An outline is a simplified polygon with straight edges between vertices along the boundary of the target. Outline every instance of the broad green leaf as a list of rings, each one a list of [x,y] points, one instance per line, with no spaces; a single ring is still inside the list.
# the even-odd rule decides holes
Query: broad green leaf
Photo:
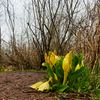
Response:
[[[49,76],[48,74],[46,78],[44,75],[43,80],[45,80],[45,78],[48,82],[49,78]]]
[[[57,93],[58,92],[62,92],[68,88],[70,86],[66,85],[63,85],[59,83],[55,84],[52,86],[52,89],[55,89]]]
[[[59,77],[63,77],[64,76],[64,72],[62,68],[62,63],[64,58],[62,56],[61,58],[58,62],[57,60],[55,67],[56,67],[55,71],[56,69],[56,73]]]
[[[80,53],[77,57],[79,65],[81,66],[83,55],[83,53]]]
[[[52,87],[55,88],[59,87],[61,84],[59,83],[54,84]]]
[[[78,59],[76,55],[74,54],[72,54],[72,62],[71,67],[72,65],[72,71],[74,71],[76,66],[77,66],[78,62]]]
[[[55,72],[58,78],[58,80],[61,84],[63,81],[64,72],[62,68],[62,64],[64,57],[61,57],[59,61],[56,62],[55,68]]]
[[[69,86],[67,85],[59,85],[61,86],[57,87],[56,91],[58,92],[62,92],[66,90]]]
[[[76,80],[76,78],[77,80],[79,76],[80,77],[85,71],[85,67],[81,67],[81,68],[76,71],[75,71],[68,76],[69,83],[70,82],[72,82]]]
[[[55,79],[54,73],[53,75],[54,72],[51,70],[50,65],[49,63],[44,63],[47,68],[48,75],[52,77],[55,82],[59,82]]]
[[[50,67],[50,64],[48,63],[44,63],[47,68],[48,75],[52,77],[53,79],[54,77],[54,75]]]

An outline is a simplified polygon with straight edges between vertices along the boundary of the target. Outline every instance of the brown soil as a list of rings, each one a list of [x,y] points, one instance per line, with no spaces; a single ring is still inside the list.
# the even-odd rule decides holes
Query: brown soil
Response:
[[[44,92],[43,94],[43,92],[39,92],[35,90],[30,88],[29,85],[34,84],[36,82],[41,81],[44,76],[47,76],[47,73],[45,72],[0,72],[0,100],[56,100],[55,96],[56,97],[60,97],[59,98],[58,100],[73,100],[77,99],[84,100],[87,98],[83,96],[85,95],[78,96],[78,95],[74,93],[75,94],[70,93],[72,94],[66,95],[66,96],[62,94],[63,95],[60,95],[56,93],[52,93],[48,92],[49,93]],[[89,100],[89,99],[90,98],[86,99]]]

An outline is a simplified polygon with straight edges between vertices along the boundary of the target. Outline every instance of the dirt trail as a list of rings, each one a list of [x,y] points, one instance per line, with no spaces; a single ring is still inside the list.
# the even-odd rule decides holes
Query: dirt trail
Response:
[[[43,77],[48,75],[47,74],[46,72],[0,72],[0,100],[58,100],[56,99],[55,98],[55,96],[59,96],[58,94],[42,93],[28,87],[30,85],[42,80]],[[62,96],[61,95],[59,100],[75,100],[75,97],[76,99],[79,98],[80,98],[80,97],[77,97],[77,95],[75,94],[72,94],[68,95],[66,97],[64,96]],[[81,99],[81,100],[85,100],[85,98],[86,97],[82,96],[81,97]]]
[[[34,83],[42,80],[43,76],[47,76],[47,73],[45,72],[0,72],[0,100],[40,100],[44,98],[44,100],[47,96],[46,93],[40,93],[35,90],[32,89],[28,87],[30,84],[34,84]],[[53,98],[53,97],[48,97],[48,100],[54,99]]]

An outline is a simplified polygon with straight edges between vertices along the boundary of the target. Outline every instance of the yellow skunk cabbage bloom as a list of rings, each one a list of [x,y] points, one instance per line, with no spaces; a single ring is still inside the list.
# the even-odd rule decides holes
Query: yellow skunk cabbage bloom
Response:
[[[45,66],[44,62],[43,64],[42,62],[42,66]]]
[[[38,91],[50,90],[49,89],[49,81],[48,81],[44,83],[39,87]]]
[[[54,76],[56,80],[58,80],[57,76],[54,72]]]
[[[78,63],[76,67],[75,66],[75,71],[81,68],[81,65],[80,67]]]
[[[50,61],[54,66],[55,64],[60,58],[56,55],[53,53],[52,54],[50,57]]]
[[[52,66],[50,60],[50,52],[48,57],[46,53],[45,54],[45,62],[49,63],[50,65],[51,70],[52,68]],[[43,62],[42,65],[43,66],[45,66]]]
[[[84,66],[83,61],[82,62],[81,67],[78,63],[77,66],[75,67],[75,71],[79,69],[83,66]]]
[[[50,65],[50,57],[46,55],[48,54],[45,53],[45,62],[48,62]]]
[[[38,82],[34,84],[29,86],[30,87],[37,90],[43,83],[44,82]]]
[[[73,68],[71,66],[72,56],[72,52],[70,51],[65,57],[62,64],[62,67],[64,71],[64,77],[63,84],[67,83],[66,82],[69,71]]]
[[[46,52],[45,55],[45,62],[46,62],[50,64],[50,68],[52,69],[52,66],[56,64],[55,63],[61,58],[59,57],[52,52],[49,52],[49,56],[47,56]],[[42,65],[43,66],[45,66],[43,62]]]

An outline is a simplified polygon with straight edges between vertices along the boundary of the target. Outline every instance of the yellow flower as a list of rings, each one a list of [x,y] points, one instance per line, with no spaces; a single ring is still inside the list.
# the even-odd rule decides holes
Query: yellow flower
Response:
[[[50,90],[49,89],[49,81],[48,81],[44,83],[39,87],[38,91]]]
[[[78,63],[76,67],[75,66],[75,71],[81,68],[81,65],[80,67]]]
[[[43,64],[42,62],[42,66],[45,66],[44,62]]]
[[[83,61],[82,62],[81,67],[78,63],[75,69],[75,71],[79,69],[83,66],[84,66]]]
[[[69,71],[72,69],[71,64],[72,59],[72,55],[71,50],[65,57],[62,64],[62,67],[64,71],[64,77],[63,84],[67,83],[66,82]]]
[[[50,65],[51,70],[52,68],[52,66],[56,64],[55,63],[61,58],[59,57],[52,52],[49,52],[49,53],[48,57],[46,53],[45,54],[45,62],[49,63]],[[43,62],[42,65],[43,66],[45,66]]]
[[[60,58],[56,55],[53,53],[52,54],[50,57],[50,61],[54,66],[55,64]]]
[[[41,82],[38,82],[34,84],[29,86],[30,87],[37,90],[43,83],[44,82],[39,81]]]
[[[51,54],[50,52],[48,57],[46,53],[45,54],[45,62],[49,63],[50,65],[51,70],[52,68],[52,66],[50,60],[50,54]],[[43,66],[45,66],[43,62],[42,65]]]
[[[56,80],[58,80],[57,76],[54,72],[54,76]]]
[[[46,55],[48,54],[45,53],[45,62],[48,62],[50,65],[50,57]]]

